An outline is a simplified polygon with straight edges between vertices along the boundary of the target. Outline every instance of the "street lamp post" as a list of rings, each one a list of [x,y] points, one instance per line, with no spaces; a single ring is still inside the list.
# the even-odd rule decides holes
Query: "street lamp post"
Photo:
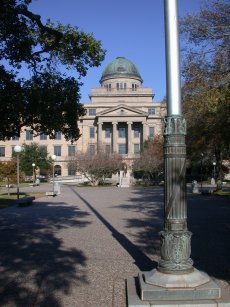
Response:
[[[55,176],[54,171],[54,163],[56,159],[56,155],[52,155],[52,158],[51,156],[53,163],[53,197],[54,195],[54,180]]]
[[[33,185],[35,185],[35,163],[32,163],[33,171]]]
[[[203,158],[204,154],[202,152],[201,155],[201,191],[202,193],[203,183]]]
[[[191,233],[187,227],[187,214],[186,191],[185,173],[186,169],[186,146],[185,142],[186,128],[186,122],[182,114],[180,84],[179,45],[178,20],[178,13],[177,0],[164,0],[165,24],[166,58],[167,94],[167,115],[164,121],[164,157],[165,169],[164,214],[164,229],[160,233],[160,260],[157,267],[148,272],[143,272],[139,276],[139,288],[137,291],[140,295],[140,300],[149,302],[144,306],[154,306],[153,301],[168,301],[164,306],[173,306],[167,303],[172,301],[178,305],[187,305],[188,301],[193,301],[189,304],[197,307],[199,300],[215,300],[220,298],[220,287],[205,273],[198,270],[193,267],[193,262],[190,257],[191,251]],[[129,306],[140,306],[142,304],[130,302]],[[132,292],[128,281],[128,294]]]
[[[213,162],[213,177],[215,181],[216,179],[216,162]]]
[[[20,145],[16,145],[14,148],[14,152],[16,153],[17,157],[17,199],[19,199],[19,155],[22,150],[22,147]]]

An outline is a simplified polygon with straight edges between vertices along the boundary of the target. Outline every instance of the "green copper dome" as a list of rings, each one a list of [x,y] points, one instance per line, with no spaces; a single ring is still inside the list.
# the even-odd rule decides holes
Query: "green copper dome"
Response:
[[[101,83],[106,80],[113,78],[122,78],[120,77],[127,78],[131,78],[139,80],[142,84],[143,81],[137,68],[130,60],[128,60],[124,57],[117,57],[117,58],[109,63],[105,68],[103,72],[101,77],[100,82]]]

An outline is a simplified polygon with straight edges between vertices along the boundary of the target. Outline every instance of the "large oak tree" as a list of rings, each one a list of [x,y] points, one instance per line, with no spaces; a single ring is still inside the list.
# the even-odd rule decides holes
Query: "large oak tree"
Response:
[[[182,93],[184,114],[188,123],[188,132],[187,136],[188,152],[190,159],[200,159],[202,153],[210,159],[210,163],[216,160],[219,177],[221,177],[221,167],[223,158],[229,159],[230,139],[230,33],[230,6],[229,1],[223,0],[214,0],[210,1],[206,1],[197,14],[191,15],[187,15],[181,22],[183,66],[183,70],[184,84]]]
[[[80,99],[80,88],[82,84],[79,79],[85,76],[89,67],[99,66],[104,57],[105,52],[102,48],[101,42],[96,40],[92,35],[81,31],[76,27],[59,23],[55,24],[49,20],[44,24],[40,16],[30,11],[29,6],[32,0],[1,0],[0,13],[0,112],[1,116],[0,125],[0,139],[5,140],[15,136],[19,136],[23,127],[29,127],[33,129],[35,134],[45,133],[53,138],[56,131],[61,131],[67,140],[77,140],[80,136],[77,121],[85,112],[83,105],[79,103]],[[26,70],[30,78],[20,78]],[[72,74],[62,72],[70,70]]]

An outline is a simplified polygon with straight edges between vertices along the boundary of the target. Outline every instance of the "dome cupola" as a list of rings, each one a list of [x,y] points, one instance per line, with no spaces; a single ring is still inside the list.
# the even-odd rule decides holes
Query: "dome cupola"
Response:
[[[102,74],[100,81],[101,85],[104,81],[111,79],[122,78],[126,78],[135,79],[141,82],[142,83],[143,81],[137,68],[130,60],[128,60],[124,57],[117,57],[117,58],[109,63],[105,68]]]

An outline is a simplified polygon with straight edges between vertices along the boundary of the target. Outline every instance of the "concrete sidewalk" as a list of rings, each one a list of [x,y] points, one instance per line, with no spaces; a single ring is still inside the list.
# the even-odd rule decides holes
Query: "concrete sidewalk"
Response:
[[[61,195],[53,198],[41,198],[36,200],[32,206],[24,208],[12,207],[0,211],[0,227],[1,231],[0,246],[0,306],[13,307],[41,306],[66,307],[126,307],[126,293],[125,280],[130,277],[137,276],[138,272],[149,270],[156,266],[159,255],[159,237],[158,232],[162,230],[163,212],[163,188],[134,188],[122,189],[114,187],[98,188],[84,188],[62,185],[61,190]],[[230,272],[230,229],[229,225],[230,211],[229,199],[211,196],[189,195],[188,207],[189,219],[189,228],[193,232],[192,257],[197,268],[205,271],[210,275],[218,279],[222,286],[229,290]]]

